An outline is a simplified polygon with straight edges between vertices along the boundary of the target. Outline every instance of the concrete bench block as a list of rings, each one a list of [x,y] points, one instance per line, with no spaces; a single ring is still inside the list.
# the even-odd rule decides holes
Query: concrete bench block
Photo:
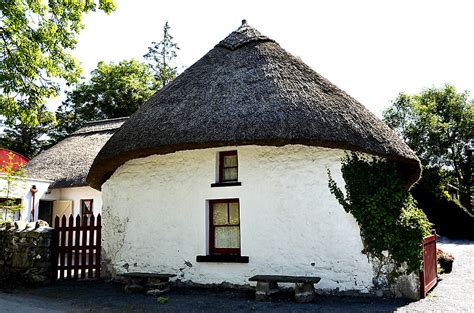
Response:
[[[271,295],[277,292],[278,292],[278,286],[277,282],[259,282],[261,281],[257,282],[255,297],[257,301],[267,301]]]
[[[296,283],[295,286],[295,301],[299,303],[306,303],[314,301],[315,297],[315,293],[314,284],[312,283]]]

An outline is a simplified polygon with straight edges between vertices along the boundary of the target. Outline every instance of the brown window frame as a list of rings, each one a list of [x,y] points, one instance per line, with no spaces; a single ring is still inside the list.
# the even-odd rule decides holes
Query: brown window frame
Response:
[[[241,255],[240,219],[240,203],[239,199],[221,199],[217,200],[209,200],[209,255],[221,254],[236,255]],[[232,224],[234,225],[217,225],[217,227],[232,227],[239,226],[239,248],[215,248],[215,230],[216,226],[213,222],[213,205],[219,203],[238,203],[239,223],[238,225]],[[228,206],[228,217],[229,215],[229,204]]]
[[[238,173],[238,157],[237,150],[233,150],[231,151],[227,151],[219,152],[219,182],[222,183],[233,182],[237,182],[239,174]],[[224,174],[224,157],[227,156],[233,156],[231,155],[235,155],[237,159],[237,165],[234,167],[225,167],[228,168],[236,168],[237,170],[237,178],[232,180],[224,180],[223,176]]]
[[[81,199],[81,217],[83,218],[87,216],[93,215],[94,213],[93,206],[94,200],[92,199]],[[85,213],[84,211],[85,205],[84,203],[87,201],[90,201],[90,205],[91,209],[89,213],[89,211]]]

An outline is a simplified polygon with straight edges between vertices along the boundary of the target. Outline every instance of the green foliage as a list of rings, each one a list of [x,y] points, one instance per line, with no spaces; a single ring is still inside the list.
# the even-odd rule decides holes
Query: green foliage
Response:
[[[168,297],[167,297],[159,296],[161,297],[157,297],[156,302],[161,305],[166,304],[168,301]]]
[[[39,153],[43,147],[47,146],[47,141],[43,134],[48,133],[55,124],[55,117],[53,113],[49,112],[45,106],[40,105],[37,110],[34,123],[30,123],[27,119],[26,114],[19,113],[19,118],[14,121],[13,127],[5,129],[3,136],[0,140],[1,146],[2,146],[19,153],[31,159]]]
[[[16,213],[22,210],[23,206],[22,204],[17,202],[18,196],[23,194],[26,187],[26,172],[20,163],[14,161],[14,154],[11,152],[8,153],[8,160],[3,162],[0,166],[0,176],[2,187],[1,191],[3,200],[0,203],[0,210],[3,212],[0,216],[0,223],[11,220]]]
[[[122,117],[131,115],[152,95],[156,81],[145,64],[133,59],[131,60],[124,60],[117,64],[111,63],[99,62],[96,69],[91,72],[91,81],[79,83],[76,88],[67,94],[67,98],[58,109],[56,113],[56,117],[58,124],[51,135],[52,140],[56,141],[60,140],[83,125],[87,121]]]
[[[443,172],[436,168],[425,168],[423,172],[422,177],[418,183],[410,190],[420,206],[426,214],[431,222],[435,224],[438,233],[451,238],[458,238],[474,240],[474,214],[465,207],[458,201],[452,198],[447,191],[445,185],[439,183],[444,179],[442,178]]]
[[[465,151],[466,146],[470,139],[474,139],[474,101],[470,100],[468,92],[458,93],[453,86],[447,85],[440,89],[434,88],[425,89],[418,95],[409,95],[402,93],[384,113],[384,121],[401,136],[416,153],[425,167],[438,169],[443,175],[443,184],[450,183],[460,188],[463,193],[464,205],[469,206],[469,193],[471,182],[469,171],[468,157]]]
[[[419,270],[421,262],[421,244],[423,237],[429,234],[431,225],[422,211],[417,208],[414,200],[406,189],[397,169],[397,164],[392,161],[375,159],[367,160],[362,158],[355,154],[346,156],[342,163],[342,174],[345,182],[346,196],[337,185],[328,170],[329,182],[329,188],[347,212],[354,216],[360,227],[366,253],[370,256],[383,260],[385,257],[382,252],[388,250],[390,260],[394,261],[397,268],[393,274],[398,274],[398,269],[406,263],[408,272]]]
[[[171,81],[177,76],[177,67],[171,66],[171,62],[177,55],[176,51],[180,48],[173,42],[173,38],[169,32],[170,28],[167,21],[163,28],[163,39],[159,42],[152,42],[152,46],[148,47],[148,52],[144,56],[145,59],[149,61],[149,66],[154,74],[156,81],[155,89],[159,90]]]
[[[63,1],[52,0],[48,1],[38,0],[2,0],[0,4],[0,114],[4,119],[5,126],[12,131],[8,142],[23,140],[20,145],[25,146],[32,144],[40,136],[37,130],[26,130],[27,126],[33,128],[45,123],[44,104],[47,99],[58,94],[59,90],[59,82],[62,80],[69,84],[76,82],[80,73],[80,67],[70,53],[77,43],[76,37],[84,26],[82,22],[83,15],[98,9],[108,13],[115,9],[115,3],[111,0]],[[38,146],[32,149],[37,150]]]

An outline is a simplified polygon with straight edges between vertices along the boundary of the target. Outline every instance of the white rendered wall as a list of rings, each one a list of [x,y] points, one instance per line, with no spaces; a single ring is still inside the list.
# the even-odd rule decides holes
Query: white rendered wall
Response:
[[[36,186],[37,191],[34,198],[34,210],[35,216],[34,220],[37,220],[38,212],[38,207],[40,198],[46,193],[51,182],[46,180],[32,179],[27,178],[23,180],[19,179],[15,184],[15,188],[10,191],[10,197],[21,198],[23,206],[21,212],[21,219],[26,221],[30,221],[30,217],[33,207],[33,198],[32,194],[29,190],[34,186],[32,185]],[[7,182],[0,175],[0,197],[6,197],[6,188]]]
[[[72,200],[73,204],[73,217],[81,213],[81,200],[93,199],[93,210],[95,217],[102,212],[102,199],[101,192],[94,189],[88,186],[83,186],[81,187],[57,188],[51,190],[51,192],[47,194],[44,194],[41,200],[48,200],[52,201],[57,200]]]
[[[329,190],[327,172],[328,167],[339,186],[344,187],[340,169],[343,150],[291,145],[282,147],[256,146],[244,146],[182,151],[165,155],[157,155],[129,161],[120,167],[102,187],[104,228],[103,235],[105,257],[109,259],[115,272],[133,271],[146,272],[177,273],[180,280],[198,283],[220,283],[225,281],[236,284],[249,284],[248,278],[256,274],[313,275],[322,277],[320,283],[315,286],[320,289],[356,290],[367,293],[372,286],[373,268],[364,253],[359,228],[355,219],[342,208]],[[227,198],[240,198],[241,254],[250,258],[249,264],[196,262],[196,255],[207,255],[207,200]],[[216,157],[219,151],[238,150],[240,187],[210,187],[216,176]]]

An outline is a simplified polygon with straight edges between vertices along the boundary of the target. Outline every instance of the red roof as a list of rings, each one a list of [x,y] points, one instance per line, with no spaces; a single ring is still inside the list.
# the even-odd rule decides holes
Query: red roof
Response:
[[[29,162],[29,159],[20,154],[7,149],[0,148],[0,171],[5,171],[5,167],[9,165],[10,166],[11,166],[13,170],[15,170]]]

